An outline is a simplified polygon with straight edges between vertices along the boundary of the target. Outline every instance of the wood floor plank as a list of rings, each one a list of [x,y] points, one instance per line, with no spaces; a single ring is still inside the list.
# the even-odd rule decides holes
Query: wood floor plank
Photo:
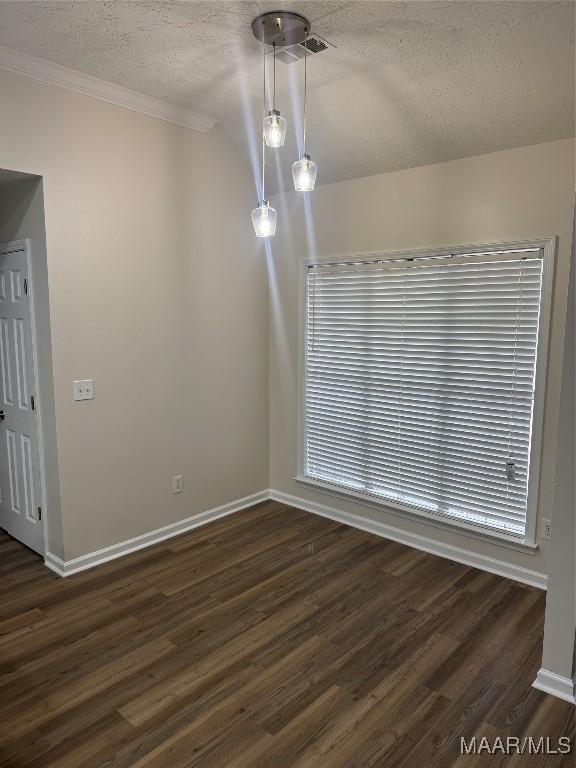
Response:
[[[147,549],[62,580],[47,571],[38,557],[0,531],[0,768],[408,768],[525,765],[518,757],[460,755],[460,737],[571,737],[576,750],[576,710],[531,688],[541,657],[544,595],[538,590],[403,546],[275,502],[265,502]],[[574,768],[572,756],[534,756],[529,765]]]

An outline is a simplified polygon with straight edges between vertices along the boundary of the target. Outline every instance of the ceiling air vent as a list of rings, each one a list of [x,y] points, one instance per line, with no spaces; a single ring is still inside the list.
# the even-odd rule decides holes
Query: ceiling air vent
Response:
[[[328,48],[327,44],[323,40],[318,37],[313,36],[309,36],[305,42],[298,47],[305,47],[309,52],[314,54],[319,53]]]
[[[307,38],[306,43],[300,43],[287,48],[277,49],[276,54],[276,59],[286,64],[294,63],[304,58],[305,46],[308,55],[318,54],[328,49],[331,44],[316,35],[311,35]]]

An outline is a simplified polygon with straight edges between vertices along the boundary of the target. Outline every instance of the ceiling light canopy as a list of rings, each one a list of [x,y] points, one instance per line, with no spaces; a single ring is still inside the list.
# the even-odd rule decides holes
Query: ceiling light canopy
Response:
[[[304,100],[303,133],[303,154],[292,166],[292,174],[296,191],[311,191],[314,187],[317,167],[306,152],[306,102],[307,94],[306,45],[311,26],[308,20],[300,14],[288,11],[275,11],[262,14],[252,21],[252,30],[255,37],[263,46],[263,105],[262,128],[262,162],[261,199],[251,215],[256,236],[262,238],[274,236],[276,228],[276,212],[265,198],[265,172],[266,146],[274,149],[282,147],[285,143],[287,122],[276,107],[276,47],[284,48],[302,43],[304,48]],[[266,112],[266,46],[271,46],[273,50],[273,88],[272,109]]]
[[[252,23],[252,31],[257,40],[265,45],[271,46],[286,47],[303,42],[310,32],[311,25],[309,21],[299,13],[288,11],[274,11],[264,13],[256,17]]]

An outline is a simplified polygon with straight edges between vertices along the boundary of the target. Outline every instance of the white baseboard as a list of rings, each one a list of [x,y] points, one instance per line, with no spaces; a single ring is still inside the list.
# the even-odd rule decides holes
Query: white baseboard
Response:
[[[534,688],[576,705],[576,680],[558,675],[542,668],[538,671],[536,679],[533,684]]]
[[[206,524],[210,522],[271,498],[267,489],[185,519],[133,538],[87,554],[65,561],[47,551],[45,558],[45,565],[60,576],[68,576],[153,545]]]
[[[436,555],[540,588],[545,589],[547,580],[544,574],[450,545],[441,543],[359,515],[351,514],[289,494],[271,489],[262,491],[136,537],[79,557],[65,561],[49,552],[45,555],[45,565],[60,576],[68,576],[155,544],[266,500],[271,499],[303,510]]]
[[[319,503],[309,501],[293,495],[271,489],[269,498],[368,532],[463,564],[471,566],[546,590],[547,578],[545,574],[518,566],[448,544],[441,543],[430,539],[359,515],[346,513]]]

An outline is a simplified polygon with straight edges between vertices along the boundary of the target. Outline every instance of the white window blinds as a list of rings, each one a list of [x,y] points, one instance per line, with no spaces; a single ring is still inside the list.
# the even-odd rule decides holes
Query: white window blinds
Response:
[[[534,250],[314,266],[307,267],[307,297],[304,424],[305,428],[305,477],[427,512],[520,536],[525,535],[538,325],[542,277],[542,250]]]

